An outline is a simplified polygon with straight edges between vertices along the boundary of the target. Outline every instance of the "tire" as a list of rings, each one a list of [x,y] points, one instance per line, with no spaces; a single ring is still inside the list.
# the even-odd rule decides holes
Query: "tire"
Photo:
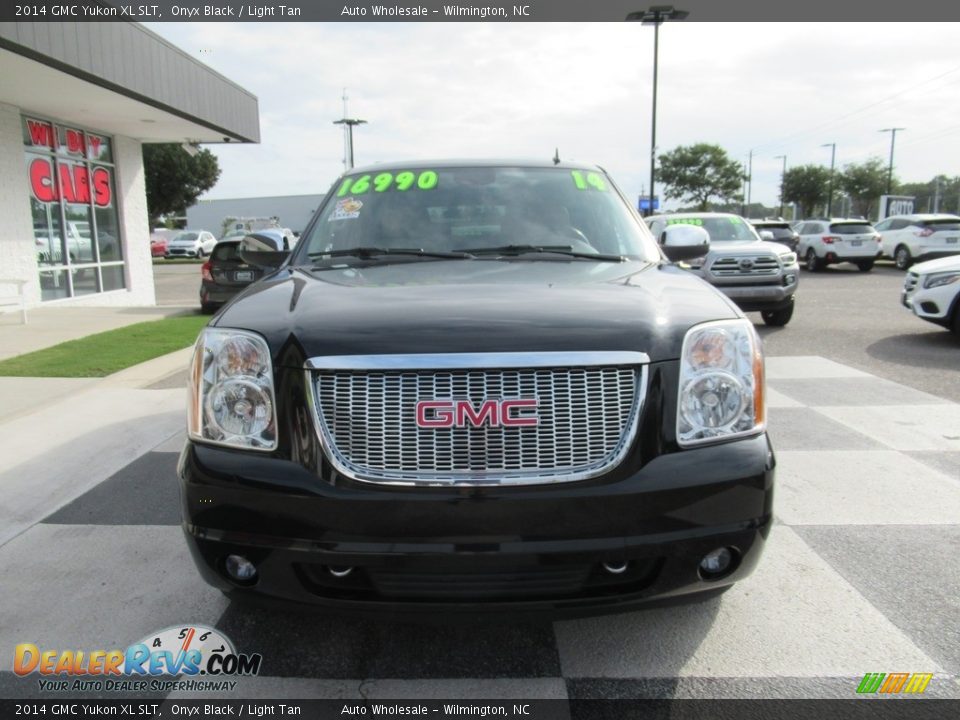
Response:
[[[825,266],[822,260],[818,258],[813,248],[808,248],[805,258],[805,269],[811,272],[819,272],[823,270]]]
[[[196,258],[199,259],[203,259],[204,257],[204,252],[202,248],[201,248],[197,250]]]
[[[201,313],[211,315],[215,313],[219,307],[219,305],[210,303],[201,303]]]
[[[960,302],[957,302],[954,310],[951,328],[952,333],[959,337],[960,337]]]
[[[857,261],[856,264],[860,272],[867,272],[871,271],[874,265],[874,260],[869,260],[865,261]]]
[[[789,306],[776,310],[765,310],[761,311],[761,315],[764,322],[767,326],[780,327],[784,326],[791,320],[794,309],[794,305],[792,302]]]
[[[913,264],[913,260],[909,248],[904,245],[900,245],[895,249],[894,256],[894,262],[897,269],[905,271]]]

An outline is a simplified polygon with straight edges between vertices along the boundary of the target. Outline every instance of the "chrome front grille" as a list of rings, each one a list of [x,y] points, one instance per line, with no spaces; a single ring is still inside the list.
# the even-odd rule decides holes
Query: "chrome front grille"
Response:
[[[308,372],[314,392],[315,415],[323,447],[334,466],[348,477],[368,482],[441,485],[492,485],[571,481],[599,475],[622,461],[634,437],[644,385],[646,357],[638,353],[611,353],[611,363],[601,363],[604,353],[590,353],[592,365],[504,366],[505,356],[471,355],[473,366],[456,368],[451,355],[439,356],[440,368],[323,368],[323,359],[314,359]],[[537,426],[505,427],[489,422],[452,427],[418,427],[416,405],[422,401],[467,401],[478,411],[487,400],[536,399]],[[548,353],[538,357],[571,361],[572,354]],[[506,355],[506,360],[524,364],[531,357]],[[614,364],[625,355],[630,356],[631,364]],[[474,366],[486,362],[490,367]],[[391,356],[401,358],[425,356]]]
[[[717,277],[746,276],[770,276],[778,274],[780,270],[780,264],[776,256],[770,255],[762,255],[760,256],[723,256],[716,259],[710,267],[710,272]]]

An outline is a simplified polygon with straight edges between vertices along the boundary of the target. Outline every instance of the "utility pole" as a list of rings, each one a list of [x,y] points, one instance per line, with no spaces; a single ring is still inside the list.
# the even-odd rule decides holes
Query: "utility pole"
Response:
[[[753,150],[750,148],[748,159],[748,181],[747,192],[746,213],[749,214],[752,194],[752,164]]]
[[[940,194],[941,185],[939,175],[935,179],[936,184],[935,187],[935,192],[933,212],[938,213],[939,212]]]
[[[345,170],[351,170],[354,166],[354,157],[353,130],[354,126],[367,123],[366,120],[355,118],[349,118],[347,112],[347,99],[346,88],[344,88],[342,97],[343,103],[343,117],[339,120],[333,122],[333,124],[343,125],[345,129],[345,147],[344,164]]]
[[[880,132],[891,132],[891,140],[889,161],[886,194],[891,194],[892,188],[892,177],[894,154],[894,150],[896,134],[899,130],[904,132],[905,128],[893,128],[880,129]]]
[[[783,217],[784,203],[784,188],[787,159],[786,155],[779,156],[774,156],[774,159],[783,159],[783,166],[781,175],[780,194],[780,203],[778,216],[782,218]]]
[[[688,11],[676,9],[672,6],[661,5],[651,7],[647,10],[632,12],[627,15],[626,21],[640,21],[645,25],[654,25],[654,46],[653,69],[651,136],[650,161],[650,182],[648,216],[654,214],[655,189],[656,135],[658,76],[659,27],[662,23],[669,20],[683,20],[689,15]]]
[[[832,217],[833,186],[835,162],[835,157],[836,143],[829,143],[821,145],[821,147],[831,147],[831,162],[828,186],[828,197],[827,212],[826,214],[828,219]]]

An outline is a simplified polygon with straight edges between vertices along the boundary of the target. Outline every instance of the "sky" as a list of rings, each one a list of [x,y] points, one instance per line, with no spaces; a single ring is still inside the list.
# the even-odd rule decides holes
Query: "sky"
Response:
[[[344,115],[342,96],[346,87],[349,116],[367,120],[354,133],[355,164],[438,158],[551,158],[557,148],[561,158],[603,165],[631,200],[648,191],[654,28],[636,23],[477,23],[147,23],[147,27],[259,97],[261,132],[260,145],[210,145],[222,168],[221,178],[205,199],[323,193],[344,169],[343,131],[331,123]],[[789,167],[805,164],[830,165],[831,143],[836,143],[836,168],[877,157],[888,162],[891,134],[879,130],[896,126],[895,175],[904,182],[926,182],[938,174],[960,176],[960,23],[701,23],[686,21],[666,24],[660,29],[657,153],[699,142],[717,143],[743,164],[753,149],[751,200],[777,206],[783,154]]]

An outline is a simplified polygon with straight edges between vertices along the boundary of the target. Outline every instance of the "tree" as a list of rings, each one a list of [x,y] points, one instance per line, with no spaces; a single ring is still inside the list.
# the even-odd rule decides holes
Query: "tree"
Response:
[[[852,199],[852,214],[868,218],[880,196],[886,193],[888,166],[879,158],[872,158],[860,164],[853,163],[845,165],[844,170],[837,179],[837,185]]]
[[[960,176],[951,178],[941,174],[924,183],[907,183],[894,185],[894,194],[915,197],[915,212],[932,212],[935,206],[941,212],[956,213],[960,212]],[[939,181],[939,204],[936,200],[938,181]]]
[[[200,195],[214,186],[221,174],[217,159],[208,149],[202,149],[192,158],[179,144],[143,144],[143,153],[148,211],[151,227],[155,226],[162,215],[184,215],[188,207],[194,204]]]
[[[740,189],[745,176],[739,163],[729,158],[721,146],[702,143],[689,146],[679,146],[666,154],[660,155],[658,175],[665,188],[665,197],[696,203],[701,211],[707,209],[710,198],[716,196],[722,201],[733,201],[741,199]]]
[[[827,168],[817,165],[804,165],[791,168],[785,173],[781,192],[784,202],[797,203],[800,209],[799,213],[800,217],[812,215],[817,207],[821,205],[826,205],[830,178],[830,173]]]

